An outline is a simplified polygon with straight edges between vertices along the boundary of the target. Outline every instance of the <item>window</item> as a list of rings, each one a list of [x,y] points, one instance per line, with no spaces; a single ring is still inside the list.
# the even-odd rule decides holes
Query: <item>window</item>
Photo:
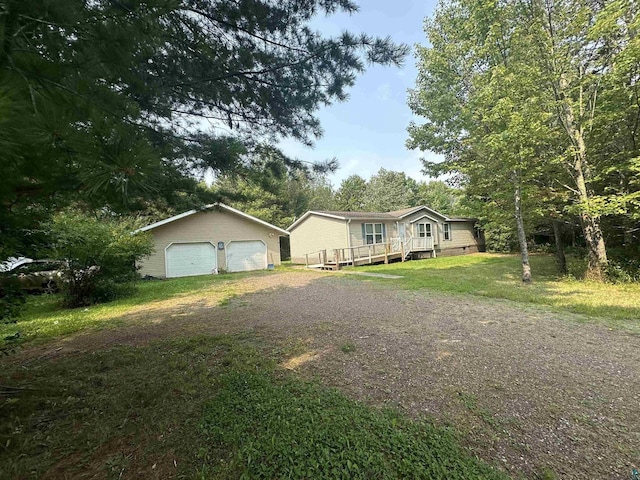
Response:
[[[383,224],[379,223],[365,223],[364,226],[365,240],[365,244],[379,244],[383,243]]]
[[[418,235],[419,238],[432,237],[432,227],[430,223],[419,223],[421,224],[417,224],[418,232],[417,231]]]
[[[451,240],[451,230],[450,225],[449,223],[445,223],[443,224],[444,230],[444,240]]]

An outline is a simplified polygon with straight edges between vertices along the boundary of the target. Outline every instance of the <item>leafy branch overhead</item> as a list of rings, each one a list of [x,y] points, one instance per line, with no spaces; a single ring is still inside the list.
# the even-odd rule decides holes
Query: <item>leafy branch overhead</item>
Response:
[[[159,203],[169,206],[203,203],[195,178],[207,169],[219,174],[231,172],[240,164],[250,165],[257,146],[288,136],[309,144],[323,133],[315,112],[321,106],[344,100],[357,75],[369,64],[400,66],[409,48],[393,43],[390,39],[346,32],[331,38],[310,27],[312,17],[340,12],[357,13],[358,7],[349,0],[254,0],[239,2],[228,0],[125,0],[71,1],[9,0],[0,4],[0,148],[3,153],[5,180],[0,197],[1,224],[17,223],[17,215],[36,204],[56,209],[75,203],[123,212],[154,209]],[[335,168],[335,164],[312,166],[288,159],[293,168]]]

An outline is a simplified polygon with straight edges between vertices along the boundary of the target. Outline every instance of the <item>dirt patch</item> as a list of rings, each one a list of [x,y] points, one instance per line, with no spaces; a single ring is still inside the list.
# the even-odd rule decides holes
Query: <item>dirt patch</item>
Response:
[[[640,351],[637,337],[591,324],[579,323],[580,317],[553,313],[545,309],[524,307],[508,302],[430,292],[403,292],[379,283],[370,283],[340,275],[309,272],[291,272],[243,280],[243,295],[232,298],[222,307],[206,298],[192,298],[148,312],[138,312],[128,317],[126,327],[76,336],[14,355],[12,362],[106,348],[116,344],[138,345],[155,339],[198,334],[217,334],[251,330],[276,345],[302,341],[308,349],[292,359],[291,368],[301,375],[313,377],[352,396],[376,405],[393,405],[413,416],[427,415],[444,424],[451,424],[462,433],[461,440],[481,457],[515,474],[534,478],[545,471],[554,472],[557,477],[571,479],[596,478],[627,479],[640,462]],[[340,349],[348,343],[348,352]]]

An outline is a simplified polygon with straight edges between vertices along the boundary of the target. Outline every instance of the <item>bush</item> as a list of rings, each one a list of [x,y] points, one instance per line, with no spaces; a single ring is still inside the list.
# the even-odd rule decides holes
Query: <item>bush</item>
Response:
[[[509,253],[519,251],[518,239],[513,229],[513,228],[495,223],[485,225],[485,241],[487,250],[491,252],[502,253]]]
[[[143,233],[132,234],[135,227],[132,221],[121,221],[108,217],[94,217],[75,211],[55,215],[50,225],[50,232],[53,239],[52,258],[64,261],[62,289],[64,305],[68,307],[77,307],[110,300],[129,293],[133,290],[134,283],[137,279],[136,262],[152,252],[153,244],[150,235]]]
[[[637,267],[629,263],[619,263],[614,260],[610,260],[606,269],[606,280],[612,283],[631,283],[640,280],[640,274]]]
[[[15,323],[25,301],[25,293],[22,289],[17,279],[13,278],[9,274],[0,275],[0,323]]]

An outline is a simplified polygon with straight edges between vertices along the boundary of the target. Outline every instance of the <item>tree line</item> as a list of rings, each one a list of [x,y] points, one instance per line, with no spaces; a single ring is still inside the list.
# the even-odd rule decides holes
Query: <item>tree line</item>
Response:
[[[602,1],[598,0],[457,0],[440,3],[435,14],[424,23],[429,45],[417,48],[419,75],[409,101],[412,112],[426,121],[410,124],[408,147],[444,153],[446,161],[440,164],[425,163],[425,170],[433,175],[448,173],[458,180],[490,224],[515,224],[522,254],[523,281],[531,281],[526,242],[533,229],[547,223],[560,241],[563,228],[578,228],[586,248],[589,278],[602,280],[612,264],[635,262],[636,269],[640,252],[640,20],[638,3],[631,0]]]
[[[277,171],[260,177],[231,175],[221,176],[209,187],[215,194],[233,199],[236,207],[250,214],[281,227],[285,229],[308,210],[386,212],[419,205],[427,205],[443,214],[458,215],[470,214],[470,206],[466,204],[462,190],[452,187],[441,181],[417,181],[403,173],[382,168],[368,180],[356,174],[346,177],[336,189],[328,179],[326,173],[319,172],[313,173],[295,171],[291,173]],[[280,169],[285,170],[283,164]]]

